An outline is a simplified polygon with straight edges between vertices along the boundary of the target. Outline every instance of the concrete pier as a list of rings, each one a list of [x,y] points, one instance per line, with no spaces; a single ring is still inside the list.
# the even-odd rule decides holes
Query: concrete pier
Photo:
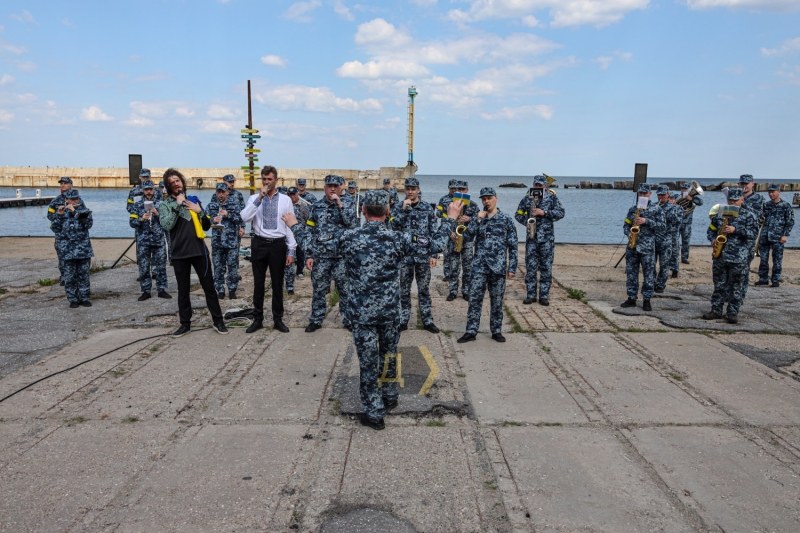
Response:
[[[551,306],[525,305],[524,268],[507,284],[504,345],[489,338],[487,298],[477,342],[456,344],[465,327],[466,301],[445,302],[448,290],[437,267],[431,285],[434,318],[442,333],[425,332],[416,314],[399,341],[407,379],[397,407],[380,433],[357,424],[358,362],[350,334],[342,328],[337,305],[331,305],[321,331],[303,333],[310,309],[311,277],[296,281],[296,294],[286,298],[287,335],[267,329],[248,335],[239,327],[224,337],[211,331],[201,296],[193,294],[195,332],[178,340],[165,336],[177,327],[176,301],[153,298],[141,303],[134,264],[103,271],[130,241],[94,239],[93,308],[69,309],[61,286],[42,286],[37,281],[58,276],[51,239],[1,238],[0,253],[0,398],[48,375],[127,344],[132,344],[40,383],[0,403],[0,532],[234,531],[305,532],[395,531],[404,532],[681,532],[798,531],[800,527],[800,328],[793,317],[800,306],[800,251],[786,250],[781,288],[750,287],[737,325],[699,320],[709,304],[710,248],[693,247],[690,262],[653,302],[653,312],[617,307],[625,299],[624,268],[612,268],[623,249],[610,246],[557,245]],[[240,301],[222,300],[223,309],[246,306],[253,287],[249,264],[243,260]],[[432,376],[430,386],[422,395],[420,383]]]

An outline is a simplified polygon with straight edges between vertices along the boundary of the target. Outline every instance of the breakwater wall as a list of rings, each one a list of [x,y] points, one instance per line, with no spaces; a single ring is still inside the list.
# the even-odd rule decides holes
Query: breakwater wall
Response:
[[[72,178],[75,188],[115,188],[130,189],[129,170],[125,167],[7,167],[0,167],[0,187],[38,188],[57,187],[60,177],[65,176]],[[403,167],[382,167],[378,170],[330,169],[307,169],[279,168],[279,185],[293,186],[298,178],[305,178],[309,189],[323,189],[325,175],[336,174],[344,177],[346,181],[357,181],[361,190],[382,188],[384,178],[391,178],[393,186],[403,188],[402,177]],[[243,176],[244,169],[239,168],[179,168],[186,178],[188,188],[213,189],[225,174],[233,174],[236,178],[236,188],[242,188],[248,185]],[[167,169],[166,167],[149,167],[156,184]],[[256,180],[256,186],[260,186],[260,180]]]
[[[634,181],[630,180],[614,181],[613,183],[603,182],[594,182],[586,180],[582,180],[576,183],[566,183],[561,186],[567,188],[594,189],[606,189],[633,190]],[[704,190],[715,191],[719,191],[726,187],[737,187],[739,183],[733,182],[722,182],[715,185],[706,185],[702,186]],[[660,185],[667,185],[670,190],[678,191],[682,182],[664,181],[650,184],[652,189],[656,189]],[[800,191],[800,183],[781,183],[781,191]],[[766,192],[770,183],[764,182],[755,182],[755,192]]]

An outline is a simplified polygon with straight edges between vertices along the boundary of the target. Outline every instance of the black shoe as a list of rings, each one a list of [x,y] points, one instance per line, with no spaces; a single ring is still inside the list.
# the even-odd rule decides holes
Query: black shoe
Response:
[[[642,309],[645,311],[652,311],[650,300],[644,300]]]
[[[430,324],[424,325],[423,329],[430,332],[435,334],[440,332],[439,328],[432,323]]]
[[[172,334],[172,338],[178,338],[183,336],[190,332],[190,326],[186,325],[181,325],[178,330],[177,330]]]
[[[232,300],[237,298],[236,291],[237,290],[232,290],[230,291],[229,292],[229,299]]]
[[[79,305],[83,307],[92,307],[92,303],[88,300],[83,301],[79,302]]]
[[[664,293],[665,289],[663,288],[655,288],[654,291],[656,293]]]
[[[241,281],[242,279],[241,275],[237,275],[237,281]]]
[[[295,294],[294,290],[288,290],[287,293],[289,295],[293,295]]]
[[[678,271],[672,271],[672,275],[671,276],[673,279],[678,278]]]
[[[224,300],[225,296],[225,295],[224,291],[220,291],[222,292],[218,292],[218,299],[220,300]]]
[[[689,259],[682,259],[681,262],[683,264],[689,264],[691,263],[687,260]]]
[[[60,286],[65,286],[65,284],[64,280],[60,280],[59,283]]]
[[[80,304],[77,302],[71,302],[69,306],[69,307],[73,309],[76,308],[80,307]]]
[[[229,332],[225,325],[223,321],[218,322],[213,324],[213,329],[218,333],[224,335],[229,333]]]
[[[769,282],[768,281],[764,281],[760,280],[756,282],[755,281],[754,286],[768,286],[769,284]]]
[[[383,419],[378,420],[380,421],[374,422],[370,421],[366,414],[363,413],[359,415],[359,420],[361,425],[369,427],[376,430],[381,430],[385,429],[385,424]]]
[[[625,308],[636,307],[636,300],[630,298],[624,302],[620,305],[620,307]]]
[[[703,314],[701,319],[708,320],[716,320],[722,318],[722,316],[712,311],[711,312]]]
[[[167,299],[172,299],[172,296],[168,293],[165,291],[159,291],[157,296],[160,298]]]
[[[151,277],[151,279],[157,279],[157,277],[155,273],[153,273]]]
[[[138,301],[144,301],[151,298],[151,294],[148,292],[143,292],[137,300]]]
[[[780,287],[780,283],[778,282],[773,282],[772,285],[773,288],[777,288]]]
[[[313,323],[311,323],[305,328],[305,332],[310,333],[315,331],[321,328],[321,325]]]
[[[462,294],[462,298],[466,301],[469,301],[469,296],[466,294]]]
[[[549,306],[549,299],[547,298],[541,298],[540,296],[539,300],[539,304],[543,306]]]
[[[453,293],[451,293],[446,297],[446,301],[451,302],[449,301],[454,301],[457,297],[457,295]]]
[[[251,334],[249,333],[253,333],[258,330],[263,328],[263,323],[259,321],[260,322],[254,322],[246,329],[246,333]]]
[[[536,302],[537,300],[535,297],[533,298],[526,298],[523,300],[523,304],[525,305],[529,305]]]
[[[384,406],[387,411],[390,411],[398,406],[398,400],[388,401],[384,400]]]
[[[492,334],[492,339],[498,342],[506,342],[506,338],[500,333],[494,333],[496,334]]]
[[[275,319],[274,322],[274,329],[280,331],[278,332],[287,333],[290,331],[288,327],[283,323],[281,319]]]
[[[406,324],[401,324],[399,327],[399,331],[404,331],[408,330],[408,325]]]
[[[342,326],[347,330],[352,333],[353,331],[353,325],[351,324],[346,324]]]
[[[737,315],[728,314],[725,316],[725,320],[729,323],[732,324],[736,324],[738,323],[738,319]]]
[[[465,343],[470,341],[474,341],[476,340],[476,336],[474,334],[466,333],[456,341],[459,343]]]

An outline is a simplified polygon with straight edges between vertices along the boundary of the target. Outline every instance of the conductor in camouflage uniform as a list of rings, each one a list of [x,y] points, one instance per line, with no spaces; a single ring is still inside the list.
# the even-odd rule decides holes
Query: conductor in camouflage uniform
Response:
[[[236,299],[239,279],[238,271],[239,265],[239,231],[242,226],[241,207],[235,196],[231,196],[226,182],[216,184],[216,193],[204,210],[212,222],[212,255],[214,278],[214,286],[220,300],[225,299],[225,287],[227,278],[228,295],[230,299]],[[222,225],[224,228],[213,227]]]
[[[554,222],[562,219],[565,215],[565,211],[560,201],[555,194],[546,190],[547,180],[543,175],[535,175],[533,183],[533,188],[541,191],[542,196],[534,206],[534,198],[530,195],[525,196],[520,202],[515,215],[516,221],[526,228],[526,253],[525,257],[526,273],[525,279],[526,287],[526,297],[522,304],[531,304],[537,301],[537,282],[539,286],[539,303],[544,306],[549,306],[549,293],[552,282],[552,266],[554,259]],[[536,231],[532,236],[527,229],[528,220],[532,218],[536,221]]]
[[[455,230],[450,236],[444,257],[446,272],[448,272],[449,292],[446,301],[453,301],[458,295],[459,281],[461,281],[462,298],[468,301],[471,282],[471,272],[474,255],[474,236],[468,238],[462,234],[463,242],[461,252],[456,252],[455,245],[457,235]],[[480,210],[477,204],[470,199],[468,203],[464,203],[462,198],[462,211],[456,223],[456,229],[460,226],[466,228],[469,222]],[[468,182],[460,180],[456,182],[458,192],[465,194],[469,193]],[[442,217],[448,217],[445,212]],[[451,198],[447,205],[454,199]]]
[[[413,253],[404,256],[400,273],[400,331],[407,330],[411,312],[411,284],[416,279],[418,290],[419,311],[423,321],[424,329],[436,334],[440,330],[435,326],[432,315],[430,290],[431,268],[436,266],[436,255],[431,253],[430,241],[436,231],[436,220],[435,211],[431,204],[419,199],[420,188],[418,178],[410,177],[404,181],[406,198],[396,209],[390,223],[390,228],[396,231],[411,234],[418,245]]]
[[[141,294],[137,301],[144,301],[151,298],[152,278],[155,277],[158,296],[167,299],[172,297],[166,291],[168,284],[168,280],[166,272],[166,262],[167,258],[164,233],[157,210],[162,201],[155,198],[155,185],[150,179],[146,179],[141,183],[142,196],[140,200],[134,203],[129,218],[129,225],[136,230],[136,243]],[[152,208],[145,208],[145,201],[152,202]]]
[[[630,238],[632,227],[637,226],[639,230],[634,248],[628,246],[626,250],[626,286],[628,298],[620,307],[635,307],[639,291],[639,272],[641,268],[643,280],[642,286],[643,310],[648,311],[652,310],[650,301],[654,291],[656,274],[655,257],[657,235],[666,226],[664,216],[660,208],[648,202],[652,192],[648,184],[643,183],[639,185],[638,194],[639,202],[643,198],[647,199],[648,206],[640,210],[636,218],[638,204],[631,207],[628,212],[623,226],[624,234]]]
[[[441,249],[453,228],[452,218],[445,220],[435,235],[426,244],[409,233],[394,232],[386,227],[385,220],[389,212],[389,194],[382,190],[365,192],[362,213],[366,221],[361,228],[339,232],[333,245],[339,252],[345,265],[350,289],[345,310],[353,325],[353,339],[359,359],[360,373],[359,393],[364,412],[359,418],[361,424],[381,431],[385,426],[384,419],[385,413],[398,405],[398,388],[396,382],[388,382],[380,386],[378,381],[382,374],[386,354],[396,354],[400,331],[400,288],[399,279],[404,257],[420,254],[429,256]],[[312,239],[311,226],[299,224],[295,217],[285,214],[283,219],[296,235],[298,243],[307,243]],[[385,377],[391,379],[396,378],[396,358],[391,357]],[[423,246],[430,246],[429,250],[423,252]]]
[[[689,257],[691,240],[693,216],[693,212],[683,214],[680,228],[681,242],[681,263],[685,264],[689,264]],[[681,184],[682,196],[688,197],[697,206],[703,206],[703,197],[698,194],[693,195],[689,195],[692,186],[688,181]]]
[[[794,222],[794,214],[792,206],[780,198],[781,190],[779,184],[770,184],[768,190],[770,201],[765,203],[763,214],[764,218],[763,228],[758,246],[760,255],[759,280],[755,285],[768,285],[770,280],[769,263],[770,253],[773,262],[771,279],[773,287],[779,287],[781,278],[783,253],[785,244],[793,228]]]
[[[340,197],[341,188],[345,180],[339,175],[328,175],[325,179],[325,196],[310,206],[308,219],[306,223],[309,229],[310,236],[303,247],[306,254],[306,266],[312,272],[311,276],[313,285],[312,310],[306,332],[313,332],[322,327],[327,308],[326,294],[333,278],[339,294],[341,311],[347,305],[348,289],[344,265],[341,255],[335,244],[340,234],[345,230],[355,228],[357,224],[355,213],[348,200]],[[345,328],[351,329],[350,321],[345,314],[341,312]]]
[[[671,202],[668,185],[659,185],[656,192],[658,199],[658,207],[664,215],[665,224],[656,234],[655,255],[658,266],[658,271],[655,283],[654,293],[663,293],[667,283],[670,268],[674,265],[672,258],[674,239],[679,233],[684,212],[680,206]]]
[[[490,329],[493,339],[499,342],[505,342],[505,338],[502,334],[503,302],[506,279],[513,279],[516,270],[518,258],[518,239],[515,225],[511,217],[497,209],[497,195],[493,188],[484,186],[479,193],[484,208],[471,220],[464,234],[466,238],[475,238],[475,256],[473,262],[469,304],[467,318],[466,333],[456,342],[463,343],[476,340],[485,293],[488,289],[490,300]]]
[[[724,235],[727,239],[720,256],[712,259],[712,273],[714,289],[711,299],[711,311],[703,315],[702,319],[711,320],[722,318],[723,306],[727,303],[725,318],[728,323],[734,324],[738,323],[738,315],[745,296],[748,283],[751,244],[756,238],[758,229],[756,216],[751,210],[740,208],[738,216],[727,220],[727,225],[723,225],[724,218],[721,212],[713,217],[707,231],[707,238],[713,244],[718,235]],[[743,188],[734,187],[729,190],[727,204],[733,206],[744,206]]]
[[[64,209],[59,211],[54,218],[51,228],[56,235],[59,248],[59,257],[63,260],[65,292],[71,308],[84,307],[91,307],[90,294],[90,276],[91,260],[93,253],[89,235],[89,230],[93,224],[92,214],[82,202],[78,191],[73,188],[64,193],[65,204]]]
[[[450,203],[453,199],[453,196],[457,189],[458,180],[454,179],[450,179],[448,183],[448,193],[440,198],[436,207],[436,215],[438,219],[446,218],[447,208]],[[450,276],[450,264],[448,260],[449,253],[446,248],[443,254],[443,266],[444,280],[449,282]]]
[[[59,180],[60,194],[55,197],[49,204],[47,214],[47,218],[50,222],[51,226],[57,216],[63,213],[66,204],[64,194],[73,187],[73,183],[70,177],[61,177]],[[60,237],[56,233],[54,245],[58,258],[58,268],[61,276],[60,285],[65,285],[64,279],[63,260],[60,255],[58,241]],[[82,199],[79,204],[83,205]]]
[[[299,190],[295,187],[288,188],[288,195],[292,202],[294,214],[300,224],[305,226],[309,216],[309,205],[300,201]],[[284,281],[287,292],[290,296],[294,294],[294,284],[296,275],[296,271],[294,267],[287,267],[285,270]],[[298,241],[296,251],[297,258],[302,257],[302,246]],[[297,274],[302,277],[302,270],[298,270]],[[298,259],[298,266],[301,260]]]

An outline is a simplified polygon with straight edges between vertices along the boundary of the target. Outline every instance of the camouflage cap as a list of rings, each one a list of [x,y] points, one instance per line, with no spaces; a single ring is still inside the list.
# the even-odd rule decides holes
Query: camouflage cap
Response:
[[[306,179],[300,178],[301,179],[297,179],[297,184],[300,185],[306,185]]]
[[[468,188],[468,182],[464,180],[462,180],[458,183],[460,183],[459,187],[462,188]]]
[[[457,188],[458,186],[459,181],[455,179],[450,179],[448,183],[448,188]]]
[[[341,176],[330,174],[332,175],[327,175],[325,178],[325,185],[335,185],[340,186],[344,184],[344,178]]]
[[[153,189],[156,187],[155,186],[152,180],[148,179],[147,179],[143,181],[141,185],[141,189]]]
[[[548,183],[547,182],[546,178],[542,175],[535,175],[533,179],[533,184],[536,185],[545,185]]]
[[[80,198],[79,190],[75,189],[70,189],[64,193],[64,198],[67,199],[76,199]]]
[[[382,190],[367,190],[364,196],[363,204],[370,206],[389,206],[389,195],[386,191]]]
[[[480,192],[479,197],[494,196],[496,197],[497,195],[495,191],[492,187],[485,187],[480,190]]]
[[[754,180],[753,176],[749,174],[742,174],[739,179],[739,183],[743,183],[745,184],[753,182]]]
[[[640,183],[642,184],[639,184],[637,192],[640,193],[646,193],[651,191],[651,188],[649,184],[645,183]]]
[[[58,182],[59,183],[66,183],[73,184],[73,181],[68,177],[61,177]]]
[[[681,198],[681,194],[676,192],[674,192],[670,194],[670,197],[675,200],[677,200]]]
[[[743,198],[743,189],[738,187],[733,187],[728,190],[728,195],[727,199],[735,201],[740,199]]]
[[[656,193],[658,195],[664,195],[669,194],[669,187],[666,185],[662,185],[657,186]]]
[[[231,182],[231,183],[235,182],[235,179],[234,175],[230,174],[225,174],[227,175],[223,176],[223,181],[226,182]]]
[[[299,189],[296,188],[298,187],[289,187],[288,192],[289,195],[297,194],[299,193]]]
[[[357,188],[357,183],[354,181],[349,181],[347,185],[349,189],[350,188]]]
[[[405,187],[419,187],[419,181],[416,177],[410,177],[405,179],[404,184]]]
[[[384,184],[391,184],[391,179],[389,178],[384,178],[383,181]]]
[[[288,187],[284,186],[280,186],[276,188],[278,192],[285,195],[288,194]]]
[[[151,177],[151,173],[149,169],[143,168],[142,168],[139,173],[139,178],[149,178]]]
[[[781,188],[780,184],[774,183],[768,185],[768,191],[779,191],[782,189]]]
[[[164,186],[164,182],[163,180],[159,182],[158,186],[161,188],[165,187]]]
[[[690,185],[692,184],[688,182],[684,182],[681,184],[681,188],[684,189],[689,189],[693,186]]]
[[[226,192],[229,190],[227,184],[223,182],[220,182],[216,184],[216,190],[218,191],[222,191]]]

